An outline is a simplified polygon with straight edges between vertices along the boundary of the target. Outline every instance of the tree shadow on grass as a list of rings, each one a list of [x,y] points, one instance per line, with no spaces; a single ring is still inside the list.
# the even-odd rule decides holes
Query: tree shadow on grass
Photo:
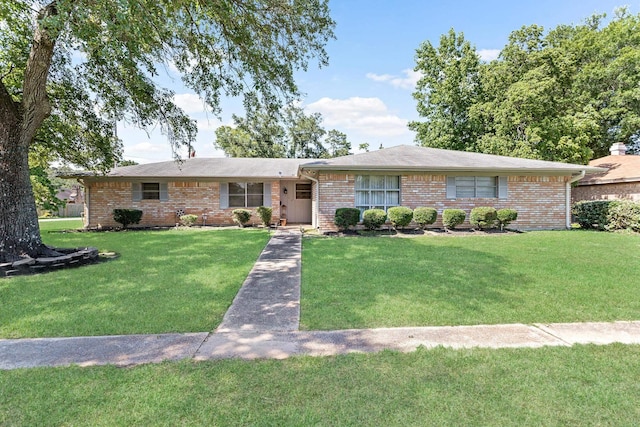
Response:
[[[352,240],[348,242],[319,242],[306,245],[303,256],[302,323],[308,329],[328,329],[469,324],[516,322],[519,307],[527,302],[518,293],[518,288],[526,285],[531,279],[524,275],[511,273],[505,266],[508,260],[491,252],[489,239],[478,239],[478,248],[463,247],[450,241],[427,239],[378,240],[374,243],[365,239]]]
[[[265,244],[268,237],[262,234],[232,230],[221,232],[155,232],[80,234],[58,237],[65,244],[87,244],[119,253],[118,259],[81,268],[53,272],[41,275],[17,277],[0,283],[0,298],[3,302],[3,309],[0,315],[0,336],[5,338],[179,332],[195,332],[212,330],[217,326]]]

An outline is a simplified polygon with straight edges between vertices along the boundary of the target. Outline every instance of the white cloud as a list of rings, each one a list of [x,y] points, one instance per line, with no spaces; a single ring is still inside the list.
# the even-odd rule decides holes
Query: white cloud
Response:
[[[477,51],[477,53],[482,61],[484,61],[488,62],[497,59],[501,51],[502,50],[496,49],[482,49]]]
[[[127,147],[127,152],[144,154],[149,153],[154,153],[163,152],[167,150],[167,144],[154,144],[150,142],[142,142],[137,144]]]
[[[383,82],[388,83],[395,87],[403,89],[407,89],[411,90],[414,89],[417,82],[421,78],[421,73],[415,71],[411,69],[402,70],[404,77],[393,75],[387,74],[383,74],[367,73],[366,77],[374,81],[379,82]]]
[[[203,100],[197,94],[189,93],[185,93],[183,94],[178,94],[174,95],[174,101],[177,106],[181,108],[187,113],[203,113],[208,111],[207,107]]]
[[[332,127],[341,129],[347,133],[355,132],[367,138],[381,138],[403,136],[409,133],[407,126],[407,120],[399,117],[391,112],[380,98],[369,98],[355,97],[344,99],[334,99],[325,97],[306,106],[309,111],[321,113],[324,119],[325,127]]]

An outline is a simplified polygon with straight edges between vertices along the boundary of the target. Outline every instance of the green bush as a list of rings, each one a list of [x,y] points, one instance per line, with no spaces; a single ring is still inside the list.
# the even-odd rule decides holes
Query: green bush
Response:
[[[516,220],[518,215],[516,209],[499,209],[497,212],[497,220],[501,230],[502,230],[506,227],[512,222]]]
[[[249,221],[251,217],[251,211],[246,209],[234,209],[232,212],[233,217],[233,221],[239,225],[240,227],[244,227]]]
[[[398,227],[403,228],[410,224],[413,218],[413,212],[409,207],[396,206],[388,209],[388,216],[389,220],[393,225],[394,227]]]
[[[271,223],[272,215],[272,208],[263,206],[261,206],[256,209],[257,213],[260,218],[262,223],[265,227],[269,227]]]
[[[413,212],[413,221],[417,224],[423,229],[428,225],[435,223],[437,216],[437,210],[433,208],[423,207],[417,207]]]
[[[341,230],[345,230],[356,225],[359,221],[360,217],[360,210],[356,208],[338,208],[335,212],[334,221],[335,225]]]
[[[636,232],[640,232],[640,203],[629,201],[620,201],[610,206],[607,218],[606,230],[612,231],[619,230],[628,230]]]
[[[385,211],[381,209],[370,209],[364,211],[363,216],[363,223],[366,228],[370,230],[374,230],[380,228],[385,222],[387,218],[387,215]]]
[[[608,223],[609,210],[621,202],[620,201],[614,200],[599,200],[597,201],[583,201],[575,203],[572,207],[572,213],[574,217],[574,221],[578,223],[582,228],[589,229],[594,229],[605,230]]]
[[[143,212],[137,209],[113,209],[113,218],[115,222],[122,224],[122,228],[127,228],[128,225],[133,224],[138,224],[141,220]]]
[[[470,215],[470,224],[475,227],[479,228],[481,230],[489,228],[493,228],[494,224],[497,219],[497,212],[495,208],[491,207],[476,207],[471,210]]]
[[[198,218],[198,216],[193,214],[188,214],[180,216],[180,220],[183,225],[187,227],[189,227],[193,226],[196,222]]]
[[[446,228],[453,229],[457,226],[463,223],[466,217],[466,213],[461,209],[444,209],[443,214],[443,224]]]

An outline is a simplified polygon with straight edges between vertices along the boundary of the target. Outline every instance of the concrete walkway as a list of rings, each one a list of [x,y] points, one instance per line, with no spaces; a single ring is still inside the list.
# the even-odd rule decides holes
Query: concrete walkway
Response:
[[[428,348],[439,346],[458,348],[486,347],[490,348],[560,346],[570,346],[576,344],[610,344],[616,342],[628,344],[640,344],[640,321],[541,324],[527,325],[522,324],[397,328],[327,331],[298,331],[299,319],[301,234],[296,229],[279,229],[268,243],[216,331],[199,333],[29,339],[0,339],[0,369],[77,365],[84,366],[109,364],[124,366],[190,358],[198,361],[231,358],[255,359],[262,358],[285,358],[298,355],[323,356],[360,352],[375,352],[386,349],[408,352],[422,346]]]

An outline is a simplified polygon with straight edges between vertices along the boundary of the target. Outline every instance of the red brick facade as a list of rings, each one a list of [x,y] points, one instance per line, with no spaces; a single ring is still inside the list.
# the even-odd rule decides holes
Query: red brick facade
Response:
[[[625,200],[640,201],[640,182],[622,182],[620,183],[615,183],[587,185],[578,186],[572,189],[572,203],[585,200]]]
[[[202,214],[207,214],[206,225],[233,225],[232,212],[235,208],[220,209],[220,182],[210,181],[180,181],[167,183],[168,200],[142,200],[134,201],[133,197],[132,182],[124,181],[98,181],[86,183],[85,226],[90,228],[101,227],[116,227],[120,225],[113,220],[113,210],[117,208],[131,208],[143,210],[142,222],[138,226],[171,226],[180,221],[175,212],[180,208],[187,214],[194,214],[198,216],[197,224],[202,224],[203,219]],[[271,206],[273,210],[272,221],[276,223],[280,214],[279,196],[280,190],[280,184],[277,180],[271,183]],[[259,224],[260,220],[254,212],[250,224]]]
[[[491,206],[497,208],[512,208],[518,210],[518,220],[513,223],[514,228],[525,230],[542,229],[561,229],[566,227],[566,187],[569,177],[561,176],[508,176],[508,195],[507,199],[490,198],[446,199],[446,176],[430,174],[401,175],[400,197],[402,205],[413,209],[417,207],[432,207],[438,210],[438,219],[434,226],[442,227],[441,218],[443,209],[456,208],[465,210],[468,214],[474,206]],[[355,173],[321,173],[318,178],[320,187],[318,209],[319,213],[318,224],[321,230],[337,230],[333,222],[336,209],[342,207],[353,207],[355,203]],[[463,226],[469,226],[468,219]]]
[[[497,208],[512,208],[518,210],[518,220],[512,224],[516,229],[565,229],[567,219],[566,204],[568,176],[508,176],[507,199],[490,198],[446,199],[446,175],[417,173],[401,175],[400,193],[401,205],[414,209],[421,206],[437,208],[439,220],[433,225],[440,228],[442,211],[447,208],[460,208],[469,213],[472,208],[478,206],[491,206]],[[232,225],[232,208],[220,209],[220,181],[167,181],[167,200],[134,200],[132,181],[105,181],[99,180],[86,182],[86,193],[85,226],[92,228],[99,227],[116,227],[120,225],[113,221],[113,210],[117,208],[135,208],[144,211],[140,226],[170,226],[179,221],[175,212],[181,208],[185,213],[198,215],[198,224],[202,224],[202,214],[207,214],[206,225]],[[315,225],[322,231],[335,230],[334,217],[336,208],[355,206],[355,174],[350,172],[322,172],[317,175],[318,183],[312,182],[312,213]],[[272,222],[278,221],[280,214],[280,181],[272,181],[271,186],[271,206],[273,210]],[[251,223],[256,224],[261,222],[254,212]],[[469,226],[468,221],[462,226]]]

